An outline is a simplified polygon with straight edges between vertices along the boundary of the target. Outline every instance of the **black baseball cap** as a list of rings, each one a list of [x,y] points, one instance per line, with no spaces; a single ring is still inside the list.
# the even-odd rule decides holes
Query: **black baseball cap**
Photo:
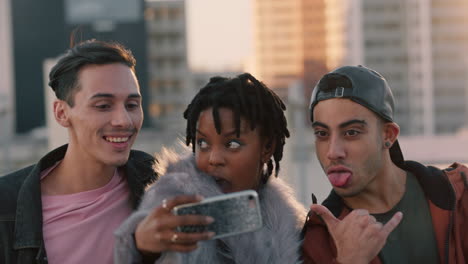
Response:
[[[313,108],[321,101],[334,98],[346,98],[362,105],[375,113],[380,117],[389,122],[394,122],[394,113],[395,101],[390,87],[384,77],[379,73],[369,68],[360,65],[358,66],[347,66],[341,67],[323,76],[316,85],[313,91],[310,104],[310,118],[313,123]],[[402,166],[404,162],[403,156],[397,139],[390,149],[391,160],[398,166]]]

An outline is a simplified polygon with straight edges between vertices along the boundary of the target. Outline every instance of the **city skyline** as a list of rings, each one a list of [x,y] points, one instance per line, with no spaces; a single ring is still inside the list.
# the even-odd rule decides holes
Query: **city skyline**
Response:
[[[254,60],[254,45],[253,2],[258,0],[185,0],[187,23],[183,28],[180,22],[186,19],[165,20],[168,16],[176,17],[179,15],[161,15],[165,18],[155,21],[147,20],[146,26],[150,45],[147,50],[149,79],[148,87],[155,90],[145,99],[156,107],[149,107],[155,116],[148,115],[146,119],[159,120],[162,124],[143,130],[134,147],[151,153],[159,152],[162,146],[173,147],[183,135],[184,120],[180,114],[187,104],[182,102],[191,98],[190,94],[206,83],[209,77],[217,75],[231,76],[245,70],[250,60]],[[304,109],[310,97],[303,95],[303,91],[296,91],[296,97],[306,101],[291,102],[290,88],[287,92],[288,122],[292,135],[288,142],[283,160],[282,175],[297,189],[298,197],[304,202],[310,202],[310,191],[316,192],[319,198],[324,198],[330,187],[321,173],[320,166],[315,158],[312,133]],[[37,127],[27,133],[10,134],[11,138],[2,135],[0,162],[0,169],[4,172],[32,163],[48,149],[46,127]],[[361,24],[349,22],[363,11],[356,4],[342,9],[331,10],[330,17],[346,17],[346,21],[333,20],[334,24],[329,24],[327,19],[318,20],[316,16],[304,19],[304,35],[316,37],[314,32],[322,32],[308,26],[318,26],[316,21],[322,21],[327,26],[327,30],[333,29],[334,35],[327,31],[328,38],[325,46],[329,49],[329,43],[334,42],[333,53],[327,52],[327,56],[334,55],[330,68],[344,64],[358,64],[359,59],[342,57],[343,50],[355,56],[354,47],[359,45],[349,46],[349,39],[340,39],[344,30],[348,30],[348,36],[355,38],[356,29],[345,27],[351,24],[355,26]],[[458,147],[466,142],[466,134],[459,133],[444,137],[425,137],[420,141],[413,138],[400,140],[406,157],[434,164],[450,162],[446,159],[468,162],[463,152]],[[3,45],[0,49],[0,70],[10,66],[3,62],[13,54]],[[445,155],[437,156],[433,154],[422,156],[423,154],[457,147],[457,151],[450,151],[454,156]],[[164,108],[172,111],[166,121],[160,114],[159,104],[165,104]],[[309,50],[315,51],[315,39],[311,38],[299,46],[308,44]],[[4,32],[8,29],[3,22],[0,26],[0,41],[6,41]],[[357,11],[354,16],[343,15],[348,9]],[[49,90],[46,82],[36,84],[39,88]],[[309,58],[322,61],[323,57],[310,54]],[[310,83],[306,87],[312,90],[314,80],[302,80]],[[0,115],[0,124],[4,125],[6,115]],[[327,4],[334,3],[339,5],[340,0],[327,0]],[[183,84],[182,78],[191,78],[188,85]],[[164,28],[157,24],[165,19]],[[0,78],[4,86],[8,88],[8,83]],[[441,142],[445,143],[437,146],[431,142]],[[145,19],[149,18],[151,12],[146,12]],[[261,76],[253,72],[260,80],[265,81]],[[0,15],[5,12],[0,4]],[[8,20],[2,15],[0,22]],[[175,120],[181,124],[170,125]],[[373,34],[366,34],[371,41]],[[0,74],[8,75],[3,69]],[[370,50],[361,46],[364,52]],[[395,90],[394,85],[393,80],[390,84]],[[187,41],[186,50],[183,41]],[[2,5],[7,0],[0,0]],[[168,0],[175,2],[184,0]],[[161,127],[168,128],[164,132]],[[163,12],[178,12],[173,10]],[[190,69],[187,73],[187,63]],[[174,100],[164,100],[170,97]],[[174,61],[174,57],[181,58]],[[391,75],[383,73],[386,77]],[[382,53],[373,52],[378,55]]]

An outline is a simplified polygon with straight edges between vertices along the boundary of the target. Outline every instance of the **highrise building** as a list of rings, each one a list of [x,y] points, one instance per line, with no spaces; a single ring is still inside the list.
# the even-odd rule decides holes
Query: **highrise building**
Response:
[[[468,124],[468,26],[468,1],[460,0],[416,0],[398,1],[376,0],[349,0],[343,5],[335,5],[334,17],[330,12],[327,21],[340,19],[349,27],[334,27],[338,37],[341,29],[343,39],[341,46],[346,52],[329,59],[334,66],[338,66],[341,62],[348,65],[349,59],[343,59],[349,54],[362,54],[355,61],[375,69],[385,76],[393,90],[397,101],[395,118],[401,127],[401,133],[405,135],[438,134],[454,133]],[[338,10],[343,11],[343,6],[349,6],[345,14],[337,15]],[[354,31],[348,29],[358,26]],[[335,2],[331,0],[326,3]]]
[[[464,126],[468,128],[468,1],[464,0],[432,0],[428,7],[423,8],[429,18],[431,23],[430,34],[432,44],[431,48],[432,54],[432,63],[431,74],[433,78],[434,130],[437,133],[451,133],[455,132]],[[419,1],[421,5],[425,2]]]
[[[362,12],[361,7],[361,0],[346,1],[340,0],[325,0],[325,7],[326,55],[326,64],[329,69],[332,70],[344,65],[357,65],[363,63],[363,59],[362,30],[360,17]]]
[[[44,2],[31,0],[1,0],[9,2],[11,8],[13,60],[13,79],[15,90],[14,94],[15,132],[20,133],[26,133],[37,127],[45,126],[44,80],[42,68],[44,60],[48,58],[55,58],[65,51],[70,45],[71,32],[78,29],[75,39],[79,41],[94,38],[100,40],[111,40],[120,42],[131,49],[137,60],[136,70],[143,97],[146,98],[147,84],[145,26],[143,16],[144,0],[129,1],[125,0],[82,0],[78,1],[70,0],[52,0]],[[143,108],[146,113],[146,100],[143,100]],[[3,48],[3,42],[0,46]]]
[[[195,92],[191,89],[187,53],[186,9],[184,0],[146,0],[145,18],[147,26],[147,40],[148,52],[150,99],[149,116],[156,128],[167,130],[181,130],[183,126],[182,112],[185,108],[189,100]]]
[[[309,83],[314,83],[320,75],[327,71],[326,64],[325,5],[325,0],[290,0],[286,1],[278,0],[254,0],[255,44],[256,67],[255,74],[270,87],[276,91],[283,98],[287,97],[287,88],[295,79],[306,77],[306,87],[310,87]]]
[[[396,98],[397,104],[395,118],[400,125],[402,134],[421,134],[425,133],[432,134],[434,121],[432,109],[433,86],[431,69],[433,60],[432,55],[430,32],[431,28],[431,21],[428,7],[429,1],[412,0],[408,1],[361,0],[361,11],[362,42],[364,53],[364,64],[380,72],[388,81]]]

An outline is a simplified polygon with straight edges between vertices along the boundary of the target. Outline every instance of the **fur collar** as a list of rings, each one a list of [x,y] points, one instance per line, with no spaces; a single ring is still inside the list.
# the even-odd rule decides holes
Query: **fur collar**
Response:
[[[264,227],[257,231],[220,239],[200,242],[198,250],[188,253],[166,252],[156,263],[253,263],[257,264],[268,263],[300,263],[300,251],[301,243],[300,232],[306,216],[306,210],[294,197],[291,188],[280,179],[271,177],[269,181],[258,191]],[[211,177],[201,172],[196,167],[193,154],[189,151],[181,155],[166,150],[157,158],[158,164],[155,170],[162,175],[157,182],[150,187],[144,197],[137,215],[143,212],[149,213],[152,208],[161,205],[163,199],[182,194],[197,194],[207,197],[223,194]],[[135,226],[130,228],[124,223],[123,229],[135,230]],[[120,230],[117,235],[125,233]]]

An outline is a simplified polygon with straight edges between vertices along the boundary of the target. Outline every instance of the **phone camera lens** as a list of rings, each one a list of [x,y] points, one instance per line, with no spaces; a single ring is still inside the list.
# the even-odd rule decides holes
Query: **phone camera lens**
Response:
[[[255,198],[251,195],[248,196],[249,200],[251,200]]]

